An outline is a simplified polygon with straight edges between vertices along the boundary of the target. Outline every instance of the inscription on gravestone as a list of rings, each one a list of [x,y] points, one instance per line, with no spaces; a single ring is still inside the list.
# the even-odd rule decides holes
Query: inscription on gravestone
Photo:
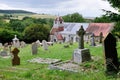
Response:
[[[105,58],[106,68],[106,72],[118,72],[119,65],[118,61],[118,57],[116,47],[116,39],[110,32],[104,40],[104,48]]]

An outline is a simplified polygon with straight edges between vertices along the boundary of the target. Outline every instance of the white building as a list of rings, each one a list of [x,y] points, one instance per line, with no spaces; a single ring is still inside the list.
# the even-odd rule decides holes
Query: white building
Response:
[[[86,30],[89,24],[90,23],[78,23],[64,22],[62,18],[63,17],[57,17],[54,21],[54,23],[50,33],[50,40],[53,42],[57,41],[60,42],[67,42],[71,41],[74,42],[78,41],[77,31],[80,29],[81,25],[83,26],[84,30]]]
[[[104,34],[103,35],[103,37],[107,36],[105,35],[112,31],[114,27],[114,23],[80,23],[64,22],[62,18],[63,17],[57,17],[54,21],[53,27],[52,28],[50,32],[50,41],[55,42],[55,41],[60,42],[70,42],[68,41],[77,42],[78,40],[77,30],[78,32],[81,26],[83,26],[83,27],[86,32],[85,37],[84,35],[84,40],[87,42],[89,42],[92,32],[95,36],[96,41],[99,41],[100,33]]]

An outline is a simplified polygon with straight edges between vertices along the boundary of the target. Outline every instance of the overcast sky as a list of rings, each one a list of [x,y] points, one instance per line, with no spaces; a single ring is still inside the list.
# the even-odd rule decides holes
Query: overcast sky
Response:
[[[97,17],[102,15],[103,14],[105,13],[100,9],[110,10],[115,12],[117,11],[113,9],[107,1],[99,0],[0,0],[0,9],[20,9],[34,12],[39,13],[43,13],[47,14],[58,15],[58,14],[62,16],[63,15],[64,15],[72,13],[77,12],[81,14],[83,15],[81,16],[88,17]]]

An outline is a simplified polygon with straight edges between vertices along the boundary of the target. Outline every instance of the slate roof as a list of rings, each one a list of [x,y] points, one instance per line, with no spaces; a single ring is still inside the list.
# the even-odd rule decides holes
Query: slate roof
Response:
[[[95,36],[99,36],[101,32],[103,33],[103,37],[104,37],[113,29],[114,25],[114,23],[90,23],[87,29],[86,28],[86,32],[90,33],[94,33]]]
[[[83,25],[84,30],[86,30],[89,24],[90,23],[76,23],[64,22],[64,31],[59,32],[62,34],[74,34],[74,36],[79,29],[80,29],[81,25]]]

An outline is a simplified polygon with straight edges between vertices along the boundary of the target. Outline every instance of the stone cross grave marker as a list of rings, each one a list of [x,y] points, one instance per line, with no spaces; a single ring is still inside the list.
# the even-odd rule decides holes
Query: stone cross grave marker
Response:
[[[81,26],[81,27],[77,33],[79,37],[79,49],[76,49],[74,50],[73,59],[74,62],[79,64],[83,62],[91,60],[91,58],[90,54],[89,49],[85,48],[84,50],[84,36],[85,32],[83,28],[83,26]]]
[[[105,57],[105,62],[106,68],[106,72],[118,72],[119,65],[118,61],[118,57],[116,47],[116,38],[110,33],[109,33],[104,40],[104,51],[105,55],[104,53]]]
[[[32,55],[37,54],[38,50],[38,46],[36,42],[35,42],[33,43],[32,44],[32,54],[34,54]]]
[[[94,33],[92,33],[91,36],[91,46],[96,46],[94,37]]]
[[[79,49],[84,49],[84,36],[85,32],[82,25],[81,27],[77,33],[79,37]]]
[[[12,63],[13,67],[15,65],[20,65],[20,59],[18,55],[19,51],[17,48],[14,48],[12,51],[13,56]]]
[[[42,42],[43,48],[44,50],[48,50],[48,45],[46,41],[44,39]]]

